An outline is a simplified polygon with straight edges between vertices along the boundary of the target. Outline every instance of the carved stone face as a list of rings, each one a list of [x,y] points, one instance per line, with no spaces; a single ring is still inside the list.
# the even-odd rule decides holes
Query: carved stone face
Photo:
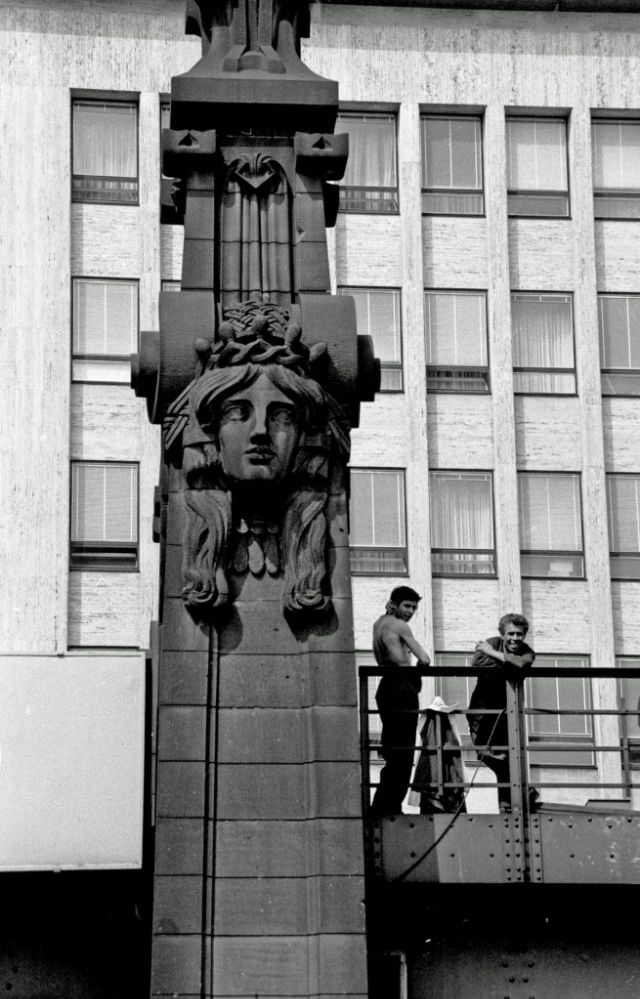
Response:
[[[300,435],[301,415],[299,407],[275,386],[265,374],[261,374],[253,384],[240,390],[221,402],[218,409],[218,444],[223,471],[229,479],[240,482],[278,482],[288,473]]]

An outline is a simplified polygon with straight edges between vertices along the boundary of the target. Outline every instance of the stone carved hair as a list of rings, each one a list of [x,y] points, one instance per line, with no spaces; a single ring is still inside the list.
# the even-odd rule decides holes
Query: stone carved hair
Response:
[[[300,342],[300,330],[290,324],[283,339],[274,327],[280,311],[260,305],[254,312],[248,333],[239,332],[248,315],[221,324],[220,338],[201,365],[201,373],[171,408],[164,436],[170,443],[179,428],[183,431],[183,471],[187,487],[183,492],[187,521],[183,550],[183,595],[188,607],[198,614],[223,607],[229,600],[228,572],[246,570],[246,564],[233,564],[233,491],[223,472],[216,436],[216,411],[222,401],[240,389],[250,386],[263,374],[300,408],[302,433],[286,482],[279,538],[265,534],[263,570],[274,576],[283,571],[283,608],[292,614],[322,613],[331,603],[323,588],[326,572],[327,500],[332,481],[348,461],[349,439],[345,419],[336,402],[308,372],[321,351],[311,352]],[[224,313],[234,319],[233,310]],[[188,418],[184,405],[188,400]]]

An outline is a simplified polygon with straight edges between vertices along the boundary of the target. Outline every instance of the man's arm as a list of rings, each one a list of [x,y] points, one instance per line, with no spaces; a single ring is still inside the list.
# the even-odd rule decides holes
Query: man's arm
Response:
[[[476,648],[476,653],[488,657],[501,663],[521,669],[532,664],[535,658],[535,652],[526,645],[526,651],[519,655],[507,652],[503,652],[493,647],[488,640],[484,640],[477,643]],[[474,661],[473,665],[486,665],[483,663]]]
[[[430,656],[417,641],[414,637],[410,628],[406,622],[398,622],[398,631],[403,641],[409,649],[417,658],[419,666],[429,666],[431,663]]]

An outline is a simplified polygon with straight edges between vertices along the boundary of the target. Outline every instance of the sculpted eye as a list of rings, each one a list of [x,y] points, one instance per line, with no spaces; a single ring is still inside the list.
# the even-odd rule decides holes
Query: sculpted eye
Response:
[[[292,407],[283,405],[272,409],[269,415],[271,421],[279,426],[287,426],[296,425],[298,422],[298,415],[296,410]]]
[[[225,422],[236,421],[243,421],[248,418],[249,412],[247,404],[242,402],[230,402],[223,405],[221,409],[221,421]]]

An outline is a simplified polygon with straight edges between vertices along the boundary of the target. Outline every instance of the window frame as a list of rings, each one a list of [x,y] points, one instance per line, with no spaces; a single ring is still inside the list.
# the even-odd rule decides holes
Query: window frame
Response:
[[[619,292],[599,291],[597,295],[598,303],[598,319],[601,366],[601,390],[603,397],[614,398],[640,398],[640,367],[614,368],[604,366],[605,356],[605,330],[602,304],[605,299],[637,299],[640,303],[640,292]],[[635,393],[628,391],[612,391],[607,388],[607,376],[617,376],[623,376],[628,375],[636,379],[638,388]],[[628,326],[627,335],[631,332]]]
[[[69,489],[69,572],[98,572],[102,573],[123,572],[140,572],[140,461],[118,460],[75,459],[70,460]],[[73,541],[74,501],[74,469],[79,466],[122,467],[135,468],[135,518],[136,540],[132,542],[110,542]],[[116,554],[116,559],[100,558],[99,550],[109,551],[109,543]],[[82,561],[83,550],[89,561]],[[79,550],[74,552],[74,546]]]
[[[530,768],[538,770],[544,768],[590,770],[597,768],[597,760],[595,750],[596,744],[593,715],[569,715],[569,717],[583,717],[591,732],[585,735],[559,732],[557,736],[533,733],[532,719],[537,716],[532,712],[532,685],[536,680],[540,683],[548,683],[554,677],[535,677],[535,665],[561,668],[565,660],[583,660],[576,668],[588,672],[591,657],[587,654],[562,654],[542,653],[537,655],[532,670],[532,675],[525,679],[525,726],[527,746],[527,757]],[[554,761],[536,759],[535,754],[561,752],[571,746],[578,747],[589,755],[589,762],[570,762],[578,757],[578,752],[567,753],[568,760]],[[575,678],[582,681],[583,691],[583,704],[579,711],[593,710],[593,686],[591,677],[584,675]],[[557,721],[560,730],[563,716],[549,712]],[[571,677],[555,677],[557,684]],[[535,749],[532,744],[537,742],[546,748]],[[560,694],[557,699],[558,710],[568,710],[559,707]]]
[[[488,289],[458,288],[423,288],[424,321],[425,329],[426,378],[427,394],[441,395],[445,394],[460,395],[491,396],[492,391],[488,304]],[[429,363],[430,330],[429,319],[429,311],[427,303],[428,295],[453,295],[482,296],[484,303],[483,311],[485,347],[487,362],[486,366],[470,365],[435,365]],[[484,376],[484,383],[487,388],[473,388],[466,386],[459,388],[444,384],[440,388],[434,381],[437,371],[451,371],[453,379],[464,378],[465,374],[476,375],[479,379]]]
[[[493,538],[493,549],[444,548],[433,544],[433,533],[431,519],[429,526],[429,537],[432,565],[432,578],[450,578],[458,580],[475,579],[498,579],[498,564],[496,540],[496,518],[494,484],[494,469],[460,468],[431,468],[429,470],[430,513],[432,517],[433,505],[432,475],[439,473],[444,473],[462,475],[487,475],[490,487],[491,517],[491,526]],[[441,571],[434,568],[434,555],[439,555],[459,553],[463,554],[468,552],[480,555],[490,555],[493,559],[491,572],[463,572]]]
[[[621,582],[637,582],[640,578],[640,540],[637,552],[631,551],[623,551],[613,550],[611,545],[612,533],[612,514],[613,510],[611,484],[614,479],[625,479],[636,480],[640,500],[640,472],[606,472],[605,476],[609,542],[609,553],[610,577],[612,581]],[[614,567],[622,558],[637,564],[637,575],[619,575],[614,572]],[[640,508],[639,510],[637,522],[640,529]]]
[[[139,350],[140,338],[140,279],[104,276],[86,275],[72,275],[71,280],[71,383],[84,384],[109,384],[130,386],[130,356]],[[135,287],[135,303],[136,307],[135,328],[135,340],[132,351],[128,354],[87,354],[75,352],[76,317],[75,310],[75,289],[78,282],[110,284],[126,284]],[[125,362],[127,367],[127,377],[122,379],[94,377],[80,377],[75,370],[75,361],[87,363],[96,362],[101,363],[106,362],[121,364],[124,374]]]
[[[71,200],[72,204],[111,205],[134,207],[140,206],[140,118],[139,95],[125,94],[117,91],[98,94],[91,92],[84,94],[78,91],[72,91],[71,100],[71,179]],[[127,106],[135,109],[135,176],[127,177],[113,177],[97,174],[75,174],[75,107],[83,104],[111,106]],[[132,183],[131,197],[88,197],[78,190],[75,182],[77,178],[93,178],[104,181],[109,180]]]
[[[510,294],[511,328],[512,342],[512,355],[515,355],[515,340],[514,299],[519,296],[544,298],[549,297],[564,297],[569,299],[571,327],[571,342],[573,357],[573,368],[563,368],[527,367],[513,363],[513,375],[531,373],[543,375],[573,375],[574,383],[574,389],[570,392],[527,390],[514,387],[514,396],[529,396],[546,398],[550,396],[565,398],[574,398],[579,396],[576,359],[576,343],[574,293],[569,291],[516,289],[511,289]]]
[[[584,537],[584,510],[582,480],[582,475],[581,471],[517,469],[518,496],[519,549],[521,569],[521,579],[539,579],[547,581],[584,581],[587,577]],[[579,523],[581,546],[580,550],[558,549],[523,549],[522,544],[522,524],[521,489],[520,484],[524,476],[552,479],[556,476],[572,477],[578,481],[578,497],[580,505],[579,518]],[[523,571],[523,559],[529,556],[547,557],[551,560],[556,558],[581,559],[581,573],[574,575],[539,574],[532,571]]]
[[[391,472],[398,472],[402,487],[402,501],[398,512],[401,516],[405,543],[403,547],[373,545],[369,546],[361,545],[356,545],[351,542],[352,492],[350,487],[349,520],[349,548],[350,570],[352,576],[403,578],[409,576],[408,514],[407,507],[407,501],[406,468],[399,466],[349,466],[349,478],[351,487],[351,476],[353,472],[366,472],[370,473]],[[374,571],[357,567],[358,556],[368,553],[374,554],[376,551],[384,553],[396,552],[398,557],[404,559],[404,571],[394,569],[387,571],[382,570]]]
[[[542,220],[570,220],[572,203],[569,152],[569,116],[558,113],[554,114],[534,113],[518,113],[516,109],[509,109],[505,116],[505,132],[507,175],[507,218],[522,218]],[[566,181],[566,190],[546,189],[514,189],[509,186],[509,152],[510,148],[509,125],[510,121],[519,122],[539,123],[560,122],[564,123],[564,150]],[[513,205],[515,197],[531,200],[535,197],[555,198],[563,198],[566,205],[566,212],[562,214],[545,212],[524,212],[520,209],[514,210]]]
[[[432,217],[445,216],[467,218],[486,218],[485,195],[484,137],[484,115],[480,113],[464,112],[457,114],[422,110],[420,114],[421,144],[421,185],[422,215]],[[480,177],[480,188],[445,187],[430,187],[425,185],[426,160],[425,156],[427,145],[426,128],[424,124],[427,120],[456,121],[473,121],[478,124],[479,132],[479,147],[477,154]],[[425,195],[478,196],[482,207],[477,211],[450,211],[430,209],[425,207]]]
[[[378,293],[388,292],[396,296],[398,323],[397,331],[399,346],[400,362],[385,361],[380,358],[381,372],[381,386],[379,390],[379,394],[399,395],[404,393],[405,389],[404,368],[404,353],[402,313],[402,293],[401,288],[388,286],[343,285],[339,284],[336,288],[337,295],[352,296],[353,292]],[[399,372],[400,384],[399,388],[384,387],[384,372]],[[365,333],[373,337],[369,328]],[[365,332],[359,329],[359,333]]]
[[[338,183],[339,199],[338,212],[342,214],[381,215],[385,216],[400,214],[399,195],[398,136],[398,119],[397,108],[383,110],[369,106],[359,107],[348,105],[339,108],[336,130],[350,134],[344,120],[350,118],[365,119],[369,118],[388,119],[393,122],[393,167],[395,182],[393,187],[358,185],[346,185],[343,179]],[[378,192],[384,195],[374,200],[378,207],[354,207],[349,205],[349,192],[364,192],[364,198],[357,199],[353,195],[350,200],[366,201],[367,192]],[[388,201],[390,208],[380,208]]]
[[[595,180],[595,130],[598,125],[637,125],[640,131],[640,117],[622,117],[617,115],[607,116],[603,115],[592,116],[591,123],[592,167],[594,180],[593,191],[595,220],[629,221],[636,222],[640,221],[640,184],[635,188],[608,188],[596,187]],[[612,214],[598,207],[609,201],[618,199],[627,201],[636,205],[636,214]]]
[[[619,715],[618,717],[620,738],[622,747],[622,763],[623,773],[627,774],[631,772],[640,770],[640,734],[629,734],[627,726],[632,720],[631,716]],[[617,702],[619,710],[631,710],[636,719],[640,716],[638,709],[640,702],[640,696],[636,701],[636,709],[631,709],[628,704],[624,687],[626,681],[636,682],[640,693],[640,678],[622,676],[617,678]],[[616,667],[623,669],[627,666],[634,668],[640,667],[640,654],[636,656],[630,655],[616,655],[615,660]],[[629,783],[634,786],[632,778]]]

